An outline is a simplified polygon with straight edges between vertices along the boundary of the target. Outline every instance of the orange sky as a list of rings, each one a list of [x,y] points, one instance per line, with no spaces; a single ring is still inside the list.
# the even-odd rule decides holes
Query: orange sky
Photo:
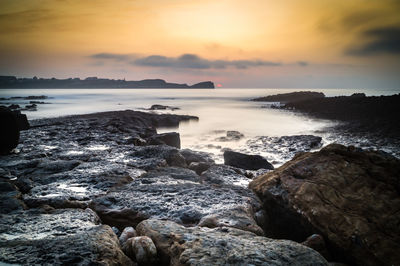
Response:
[[[132,79],[163,78],[169,81],[193,83],[204,80],[210,80],[228,87],[379,87],[400,88],[400,0],[311,0],[307,1],[293,0],[270,1],[264,0],[203,0],[199,1],[163,0],[0,0],[0,75],[56,77],[78,77],[95,76]]]

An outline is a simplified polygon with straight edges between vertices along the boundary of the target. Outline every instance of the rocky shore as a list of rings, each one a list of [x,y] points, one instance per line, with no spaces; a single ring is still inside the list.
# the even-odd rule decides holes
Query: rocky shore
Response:
[[[351,140],[352,144],[356,144],[355,140],[366,140],[360,142],[358,146],[364,147],[363,142],[368,142],[367,146],[377,147],[377,148],[389,150],[398,157],[400,157],[400,126],[398,113],[400,113],[400,94],[389,96],[367,96],[363,93],[356,93],[350,96],[325,97],[324,93],[301,91],[290,93],[280,94],[257,98],[251,100],[260,102],[281,103],[279,104],[272,104],[272,108],[279,108],[296,112],[318,119],[327,119],[339,122],[334,127],[326,129],[326,132],[334,133],[334,138],[330,137],[333,141],[348,143],[345,139]],[[343,142],[337,136],[342,136]]]
[[[398,253],[400,215],[400,161],[384,152],[368,151],[332,144],[318,152],[299,153],[291,160],[275,171],[269,162],[257,156],[226,151],[226,164],[216,164],[209,154],[180,148],[179,133],[157,134],[156,127],[177,127],[180,122],[199,118],[169,114],[155,114],[126,110],[30,121],[30,129],[20,132],[20,145],[10,153],[0,157],[0,263],[28,265],[36,264],[67,265],[329,265],[328,261],[362,265],[395,265],[400,263]],[[303,144],[284,147],[295,153],[306,147],[305,152],[320,144],[321,138],[311,136],[300,136]],[[298,139],[287,136],[275,141],[275,146]]]

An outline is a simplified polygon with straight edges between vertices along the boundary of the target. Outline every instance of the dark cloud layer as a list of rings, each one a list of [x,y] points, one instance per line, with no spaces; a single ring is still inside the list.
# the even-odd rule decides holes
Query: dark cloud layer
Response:
[[[211,60],[203,58],[195,54],[184,54],[178,57],[169,57],[161,55],[153,55],[142,57],[138,57],[133,55],[123,54],[101,53],[89,56],[94,59],[104,60],[127,61],[129,64],[138,66],[155,67],[183,68],[196,69],[222,69],[230,67],[234,67],[238,69],[245,69],[250,67],[271,66],[280,66],[283,65],[279,62],[267,61],[258,59],[248,60]],[[301,66],[308,65],[305,61],[300,64]]]
[[[367,56],[381,54],[400,54],[400,27],[388,27],[386,28],[380,28],[367,30],[362,33],[363,38],[367,40],[363,45],[351,48],[346,51],[346,54],[358,56]]]

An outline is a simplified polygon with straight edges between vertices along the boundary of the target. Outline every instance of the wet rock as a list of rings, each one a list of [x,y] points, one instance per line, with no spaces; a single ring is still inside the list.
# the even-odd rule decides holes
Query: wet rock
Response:
[[[191,164],[190,162],[189,169],[190,169],[194,171],[199,175],[200,175],[205,171],[210,168],[211,165],[207,163],[199,162],[192,162]]]
[[[33,210],[1,216],[0,223],[0,259],[1,263],[28,265],[77,265],[101,264],[108,265],[132,265],[132,261],[124,255],[119,246],[118,240],[110,227],[106,225],[100,225],[99,220],[96,214],[89,210],[84,211],[80,210],[68,209],[70,210],[57,210],[50,214],[41,212],[40,210]]]
[[[274,169],[274,168],[266,159],[259,155],[249,155],[241,153],[228,150],[227,149],[224,153],[224,164],[227,165],[244,169],[251,170],[257,170],[262,168],[267,169]]]
[[[183,167],[187,167],[185,159],[178,151],[176,152],[171,154],[166,160],[168,165],[171,166]]]
[[[268,224],[265,228],[268,234],[281,238],[287,238],[302,241],[307,237],[315,233],[321,234],[327,243],[328,251],[333,255],[333,260],[362,265],[393,265],[400,264],[400,244],[399,232],[400,214],[396,211],[400,209],[400,183],[398,178],[400,174],[400,161],[394,157],[382,152],[368,151],[335,144],[331,144],[318,152],[301,154],[275,171],[259,177],[250,183],[250,186],[262,200],[268,217]]]
[[[299,91],[301,92],[296,92],[286,93],[274,95],[252,99],[252,101],[256,101],[275,102],[279,102],[283,103],[290,102],[294,102],[308,100],[318,100],[325,97],[324,93],[319,92],[305,91]]]
[[[244,136],[243,134],[237,131],[227,131],[226,134],[226,136],[219,137],[216,139],[214,140],[224,142],[233,141],[237,141],[243,138]]]
[[[315,251],[300,244],[287,240],[273,240],[268,238],[257,236],[252,233],[232,228],[227,227],[212,229],[201,227],[184,227],[173,222],[149,219],[140,223],[137,227],[138,234],[150,237],[156,246],[162,263],[173,265],[284,265],[328,265],[325,259]]]
[[[277,158],[279,161],[276,163],[282,163],[292,159],[294,155],[300,152],[305,152],[321,147],[322,143],[321,144],[322,139],[321,137],[312,135],[294,135],[290,136],[274,137],[262,136],[251,139],[246,142],[247,147],[254,153],[261,152],[265,153],[267,157]]]
[[[13,211],[22,210],[25,208],[25,204],[20,200],[21,196],[20,192],[11,182],[3,180],[0,179],[0,214],[5,214],[13,212]]]
[[[126,227],[122,232],[119,238],[119,242],[122,247],[128,239],[132,238],[137,236],[135,229],[132,227]]]
[[[214,160],[212,159],[210,154],[205,152],[194,151],[187,149],[182,149],[184,150],[180,150],[180,154],[185,158],[187,164],[189,165],[193,162],[204,163],[214,164]]]
[[[169,146],[175,147],[179,149],[180,149],[181,146],[180,141],[180,137],[179,133],[175,132],[168,132],[170,133],[166,133],[154,135],[148,139],[147,138],[147,142],[151,145],[156,145],[165,144]]]
[[[135,150],[128,155],[135,159],[127,164],[131,166],[147,170],[151,170],[155,169],[159,167],[164,167],[169,165],[174,166],[186,166],[186,162],[179,152],[175,147],[164,145],[150,145],[152,146],[136,147],[132,150]]]
[[[8,106],[9,109],[14,110],[18,109],[21,107],[17,104],[10,104],[12,105]]]
[[[15,116],[11,110],[5,107],[0,107],[0,123],[1,127],[0,134],[0,155],[9,153],[12,150],[17,147],[19,140],[20,134],[20,130]]]
[[[37,109],[37,105],[35,104],[28,104],[27,106],[26,104],[24,110],[31,111],[36,111]]]
[[[233,185],[245,188],[247,188],[249,183],[251,180],[245,176],[243,172],[240,172],[240,170],[230,166],[224,165],[213,165],[206,171],[202,173],[201,177],[205,182],[213,184],[224,185]]]
[[[140,236],[136,237],[132,237],[123,245],[123,249],[126,255],[141,265],[157,265],[158,260],[156,247],[153,242],[152,239],[146,236]]]
[[[154,105],[153,105],[148,109],[151,110],[170,110],[175,111],[173,110],[178,110],[181,108],[168,106],[156,104]]]
[[[200,178],[195,172],[188,169],[171,167],[149,172],[139,178],[134,179],[131,183],[116,188],[105,195],[93,199],[90,205],[92,209],[96,211],[105,223],[122,228],[129,226],[134,226],[143,220],[151,217],[162,219],[168,219],[183,224],[190,225],[197,224],[203,217],[213,214],[219,214],[218,218],[222,221],[224,219],[229,221],[233,219],[234,212],[229,212],[240,207],[248,211],[248,221],[253,220],[252,224],[256,225],[254,220],[252,214],[260,209],[260,205],[258,199],[246,188],[236,186],[222,185],[218,186],[206,182],[200,183]],[[242,225],[245,231],[248,227],[247,223]]]

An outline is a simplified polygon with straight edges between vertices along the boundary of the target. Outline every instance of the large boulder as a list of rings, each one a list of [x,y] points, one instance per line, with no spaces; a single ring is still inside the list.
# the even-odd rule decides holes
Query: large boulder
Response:
[[[0,134],[0,154],[7,154],[12,150],[17,147],[19,141],[20,133],[20,129],[18,125],[17,118],[10,109],[4,107],[0,107],[0,123],[1,127]]]
[[[121,250],[116,236],[110,227],[106,225],[100,225],[100,221],[96,214],[90,210],[79,210],[75,209],[63,210],[58,210],[51,213],[45,213],[40,210],[33,210],[12,214],[2,215],[0,221],[0,264],[5,263],[8,265],[14,264],[23,265],[133,265],[133,263]]]
[[[366,151],[336,144],[332,144],[317,152],[299,154],[291,161],[274,171],[258,177],[250,183],[250,188],[254,190],[263,202],[267,216],[265,229],[267,234],[275,237],[292,239],[301,242],[311,235],[317,233],[323,236],[327,243],[327,247],[334,260],[361,265],[400,265],[400,259],[400,211],[400,161],[384,152],[374,151]]]
[[[170,221],[165,221],[150,219],[140,223],[137,227],[138,234],[150,237],[157,248],[161,262],[166,265],[316,265],[328,265],[327,261],[319,254],[315,251],[303,245],[287,240],[274,240],[269,238],[257,236],[252,233],[232,228],[224,227],[212,229],[201,227],[185,227]]]
[[[243,153],[235,152],[230,150],[226,150],[224,153],[224,164],[248,170],[269,169],[274,169],[273,165],[269,163],[266,159],[259,155],[248,155]]]
[[[150,137],[147,141],[149,144],[154,145],[166,144],[166,145],[178,148],[179,150],[181,146],[180,137],[179,133],[175,132],[169,132],[167,133],[157,134]]]

